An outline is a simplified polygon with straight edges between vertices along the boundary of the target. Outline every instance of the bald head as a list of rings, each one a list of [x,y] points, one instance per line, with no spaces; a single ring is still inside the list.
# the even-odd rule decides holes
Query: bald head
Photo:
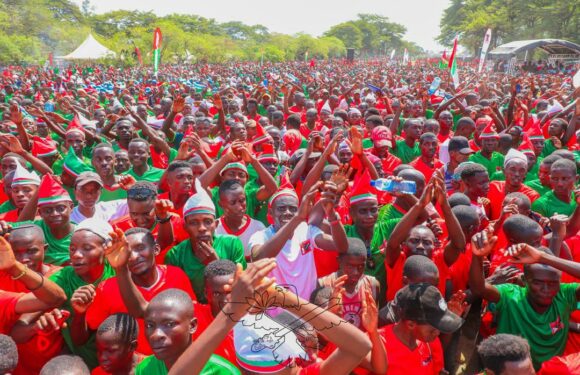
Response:
[[[188,294],[181,290],[173,288],[174,289],[168,289],[160,293],[153,298],[146,309],[145,315],[149,314],[153,310],[157,308],[164,308],[168,307],[175,311],[185,312],[190,319],[194,318],[194,309],[192,300]]]
[[[30,240],[30,239],[39,240],[43,242],[45,241],[44,233],[40,227],[36,225],[32,224],[26,224],[28,225],[23,225],[12,229],[10,233],[9,239],[11,242],[25,239]]]

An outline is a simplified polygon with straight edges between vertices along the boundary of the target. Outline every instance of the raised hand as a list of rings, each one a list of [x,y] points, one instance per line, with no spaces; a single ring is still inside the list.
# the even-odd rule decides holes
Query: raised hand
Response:
[[[299,207],[297,215],[303,220],[307,220],[314,204],[314,198],[322,184],[322,181],[318,181],[303,197],[303,199]]]
[[[549,224],[551,229],[554,234],[558,234],[561,238],[565,238],[567,226],[570,221],[569,217],[565,215],[560,214],[556,214],[549,218]]]
[[[485,257],[490,254],[494,247],[497,241],[497,236],[492,236],[493,232],[487,229],[483,231],[478,233],[473,236],[471,241],[472,247],[472,251],[473,255],[480,257]]]
[[[73,309],[75,313],[80,314],[85,313],[88,308],[93,301],[95,296],[95,285],[90,284],[79,287],[74,293],[71,298],[70,302]]]
[[[327,217],[331,216],[335,211],[335,206],[337,203],[338,191],[338,187],[334,183],[330,181],[325,181],[321,188],[322,193],[320,201]]]
[[[342,164],[338,169],[333,172],[329,181],[334,183],[337,188],[336,194],[340,195],[347,189],[349,180],[351,175],[352,175],[353,171],[352,167],[348,164]]]
[[[508,256],[512,257],[512,262],[520,264],[530,264],[537,263],[540,261],[542,254],[539,250],[529,245],[524,243],[513,245],[504,250],[504,254]]]
[[[488,277],[486,281],[491,284],[496,285],[515,282],[521,274],[521,270],[514,266],[503,265],[496,268],[493,274]]]
[[[180,113],[184,110],[185,106],[185,98],[181,97],[183,96],[178,96],[173,100],[172,111],[175,113]]]
[[[118,181],[119,185],[123,190],[127,190],[131,188],[136,182],[135,178],[133,176],[129,175],[121,175],[123,176],[119,176],[119,180]]]
[[[157,199],[155,203],[155,213],[157,217],[158,218],[162,220],[167,218],[174,209],[174,206],[172,201],[168,199]]]
[[[218,111],[222,109],[223,107],[223,103],[221,98],[219,94],[215,94],[213,97],[213,104],[214,106]]]
[[[463,316],[469,304],[465,301],[466,297],[466,292],[459,290],[451,296],[450,300],[447,302],[448,308],[450,311],[461,317]]]
[[[343,310],[342,297],[345,292],[344,285],[349,276],[343,275],[333,280],[330,286],[332,290],[328,308],[331,312],[339,316],[343,316]]]
[[[377,330],[378,326],[378,309],[375,301],[369,289],[365,288],[364,292],[364,296],[362,302],[362,307],[361,322],[363,326],[367,332],[373,332]]]
[[[70,315],[69,311],[56,308],[41,315],[36,322],[35,327],[36,331],[40,334],[46,335],[59,330],[66,327],[67,325],[66,321]]]
[[[16,260],[14,255],[13,250],[10,244],[6,238],[0,235],[0,271],[5,271],[9,270],[16,264]]]
[[[4,134],[0,135],[0,144],[11,152],[18,154],[23,154],[24,150],[20,142],[17,137],[11,134]]]
[[[120,269],[127,266],[130,255],[128,243],[122,230],[117,228],[115,231],[110,234],[112,239],[105,248],[105,255],[109,263],[115,270]]]
[[[359,131],[357,127],[353,126],[350,130],[351,140],[352,138],[351,145],[351,149],[354,155],[362,155],[363,151],[362,141],[363,139],[362,133]]]

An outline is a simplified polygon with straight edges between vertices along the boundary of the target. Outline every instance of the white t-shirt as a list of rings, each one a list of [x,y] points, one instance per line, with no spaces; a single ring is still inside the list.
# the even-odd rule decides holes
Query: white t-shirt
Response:
[[[314,260],[313,251],[316,237],[323,233],[317,226],[310,226],[303,221],[295,230],[292,238],[287,241],[284,246],[276,257],[277,267],[271,272],[270,276],[276,278],[276,283],[280,285],[286,286],[301,297],[308,300],[317,283],[317,273]],[[272,225],[267,228],[256,233],[250,238],[249,245],[250,249],[257,245],[263,245],[276,234]]]
[[[251,249],[249,245],[250,238],[257,232],[261,231],[265,229],[265,227],[263,223],[257,220],[253,219],[246,215],[247,221],[245,227],[240,230],[236,232],[231,231],[224,223],[223,216],[218,219],[218,225],[215,232],[216,235],[232,235],[238,237],[242,242],[244,246],[244,254],[246,258],[250,258]]]
[[[98,202],[95,206],[95,213],[92,218],[100,219],[108,222],[115,219],[128,215],[128,209],[126,199],[121,199],[117,200],[103,202]],[[71,222],[78,224],[87,219],[79,210],[77,205],[72,211],[70,218]]]

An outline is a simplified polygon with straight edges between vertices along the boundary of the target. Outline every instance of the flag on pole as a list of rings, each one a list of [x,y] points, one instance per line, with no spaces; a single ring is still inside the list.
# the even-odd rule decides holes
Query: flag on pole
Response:
[[[157,77],[158,72],[158,68],[160,57],[160,50],[162,42],[162,34],[160,29],[156,28],[154,32],[153,47],[154,69],[154,73]]]
[[[405,47],[403,58],[403,62],[404,64],[408,63],[409,59],[409,56],[408,51]]]
[[[142,56],[140,50],[136,45],[134,53],[140,65],[143,65],[143,61]]]
[[[391,52],[390,57],[391,61],[394,57],[395,55],[395,50],[394,48]]]
[[[446,69],[448,65],[449,61],[446,52],[446,50],[444,50],[440,60],[439,63],[439,68],[442,69]]]
[[[478,69],[478,73],[482,72],[486,56],[491,40],[492,29],[488,29],[484,37],[484,39],[480,56],[480,60]],[[527,49],[526,52],[527,54]]]
[[[454,44],[448,64],[448,68],[450,69],[450,74],[453,80],[454,87],[457,88],[459,85],[459,77],[456,59],[457,50],[458,38],[457,36],[454,40]]]

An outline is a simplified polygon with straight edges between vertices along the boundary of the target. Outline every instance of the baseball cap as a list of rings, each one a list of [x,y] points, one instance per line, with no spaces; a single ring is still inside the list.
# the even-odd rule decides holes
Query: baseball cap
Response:
[[[437,329],[443,333],[452,333],[461,327],[463,320],[457,315],[449,310],[446,302],[437,288],[427,283],[420,283],[418,284],[411,284],[406,286],[397,293],[397,304],[400,309],[400,313],[401,319],[410,320],[418,323],[428,324]]]
[[[103,182],[101,178],[97,173],[93,172],[83,172],[76,178],[75,183],[75,187],[81,187],[91,182],[95,182],[100,185],[100,188],[104,186]]]
[[[469,142],[468,142],[467,138],[466,138],[462,136],[454,136],[449,140],[448,149],[449,152],[453,151],[457,151],[463,154],[470,154],[474,152],[469,146]]]
[[[375,147],[383,147],[385,146],[392,147],[392,135],[389,129],[385,126],[378,126],[372,129],[371,135],[371,139]]]

